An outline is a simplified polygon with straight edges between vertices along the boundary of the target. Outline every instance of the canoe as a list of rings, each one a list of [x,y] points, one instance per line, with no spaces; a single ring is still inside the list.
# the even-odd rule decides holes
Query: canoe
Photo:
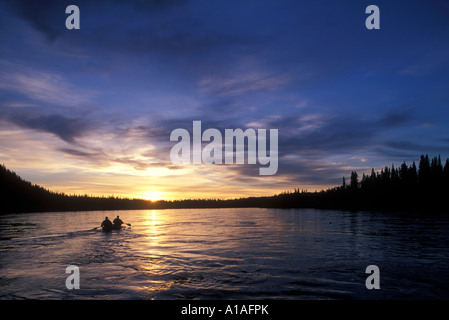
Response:
[[[103,228],[102,226],[102,231],[105,232],[110,232],[114,230],[118,230],[125,229],[125,226],[119,226],[121,227],[116,226],[112,226],[110,227],[104,226]]]

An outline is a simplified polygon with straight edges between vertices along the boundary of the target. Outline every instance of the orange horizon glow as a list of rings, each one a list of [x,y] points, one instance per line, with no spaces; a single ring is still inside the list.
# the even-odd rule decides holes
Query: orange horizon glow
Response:
[[[104,145],[112,150],[107,152],[114,155],[126,154],[130,161],[117,161],[118,156],[112,156],[105,153],[104,157],[94,161],[84,159],[78,156],[61,153],[58,149],[67,147],[66,143],[54,136],[45,133],[29,131],[12,127],[0,133],[0,138],[4,141],[14,141],[14,147],[8,148],[8,144],[0,152],[0,162],[24,179],[54,192],[70,195],[84,195],[100,197],[110,196],[151,201],[164,200],[168,201],[188,199],[230,199],[250,197],[272,196],[284,192],[292,191],[296,188],[309,191],[319,191],[337,185],[316,185],[309,183],[300,184],[292,182],[289,176],[280,174],[272,176],[240,176],[237,165],[185,165],[172,169],[162,166],[135,167],[134,162],[151,163],[152,158],[142,158],[141,154],[149,148],[154,150],[155,146],[135,142],[131,145],[115,136],[92,139],[88,137],[83,141],[108,151]],[[115,144],[111,141],[115,139]]]

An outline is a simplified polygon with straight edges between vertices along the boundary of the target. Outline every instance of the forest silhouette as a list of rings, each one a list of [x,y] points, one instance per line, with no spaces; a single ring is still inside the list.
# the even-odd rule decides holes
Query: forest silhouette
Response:
[[[168,201],[164,200],[154,201],[116,197],[96,197],[85,195],[69,195],[53,192],[23,179],[3,165],[0,165],[0,214],[15,213],[63,211],[120,210],[186,208],[231,208],[248,207],[271,208],[307,208],[349,210],[353,211],[366,210],[416,212],[435,213],[448,213],[447,197],[449,193],[449,158],[443,166],[440,156],[429,159],[428,155],[422,155],[417,168],[415,162],[408,166],[405,162],[398,167],[386,167],[379,171],[372,169],[370,174],[364,174],[360,177],[356,171],[351,172],[348,183],[344,176],[341,186],[315,192],[307,192],[298,188],[276,195],[264,197],[253,197],[223,200],[219,199],[191,199]]]

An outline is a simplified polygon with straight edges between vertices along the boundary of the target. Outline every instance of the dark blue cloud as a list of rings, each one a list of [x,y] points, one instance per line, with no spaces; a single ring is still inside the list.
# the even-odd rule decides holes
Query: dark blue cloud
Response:
[[[0,119],[26,129],[50,133],[69,143],[75,143],[77,138],[79,138],[87,134],[92,128],[86,119],[58,114],[43,114],[27,108],[23,109],[11,108],[0,108],[1,112],[0,115]]]

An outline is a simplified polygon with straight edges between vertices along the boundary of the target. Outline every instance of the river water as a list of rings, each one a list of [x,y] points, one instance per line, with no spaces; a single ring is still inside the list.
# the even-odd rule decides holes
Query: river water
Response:
[[[426,217],[403,214],[371,213],[304,209],[289,210],[252,208],[248,209],[216,209],[109,211],[24,214],[11,214],[0,217],[0,299],[328,299],[449,299],[449,217]],[[107,233],[95,229],[106,215],[113,219],[117,215],[132,227]],[[73,264],[79,268],[80,288],[69,290],[66,286],[66,267]],[[365,272],[368,265],[376,265],[379,269],[380,289],[368,290],[364,282],[371,275]]]

